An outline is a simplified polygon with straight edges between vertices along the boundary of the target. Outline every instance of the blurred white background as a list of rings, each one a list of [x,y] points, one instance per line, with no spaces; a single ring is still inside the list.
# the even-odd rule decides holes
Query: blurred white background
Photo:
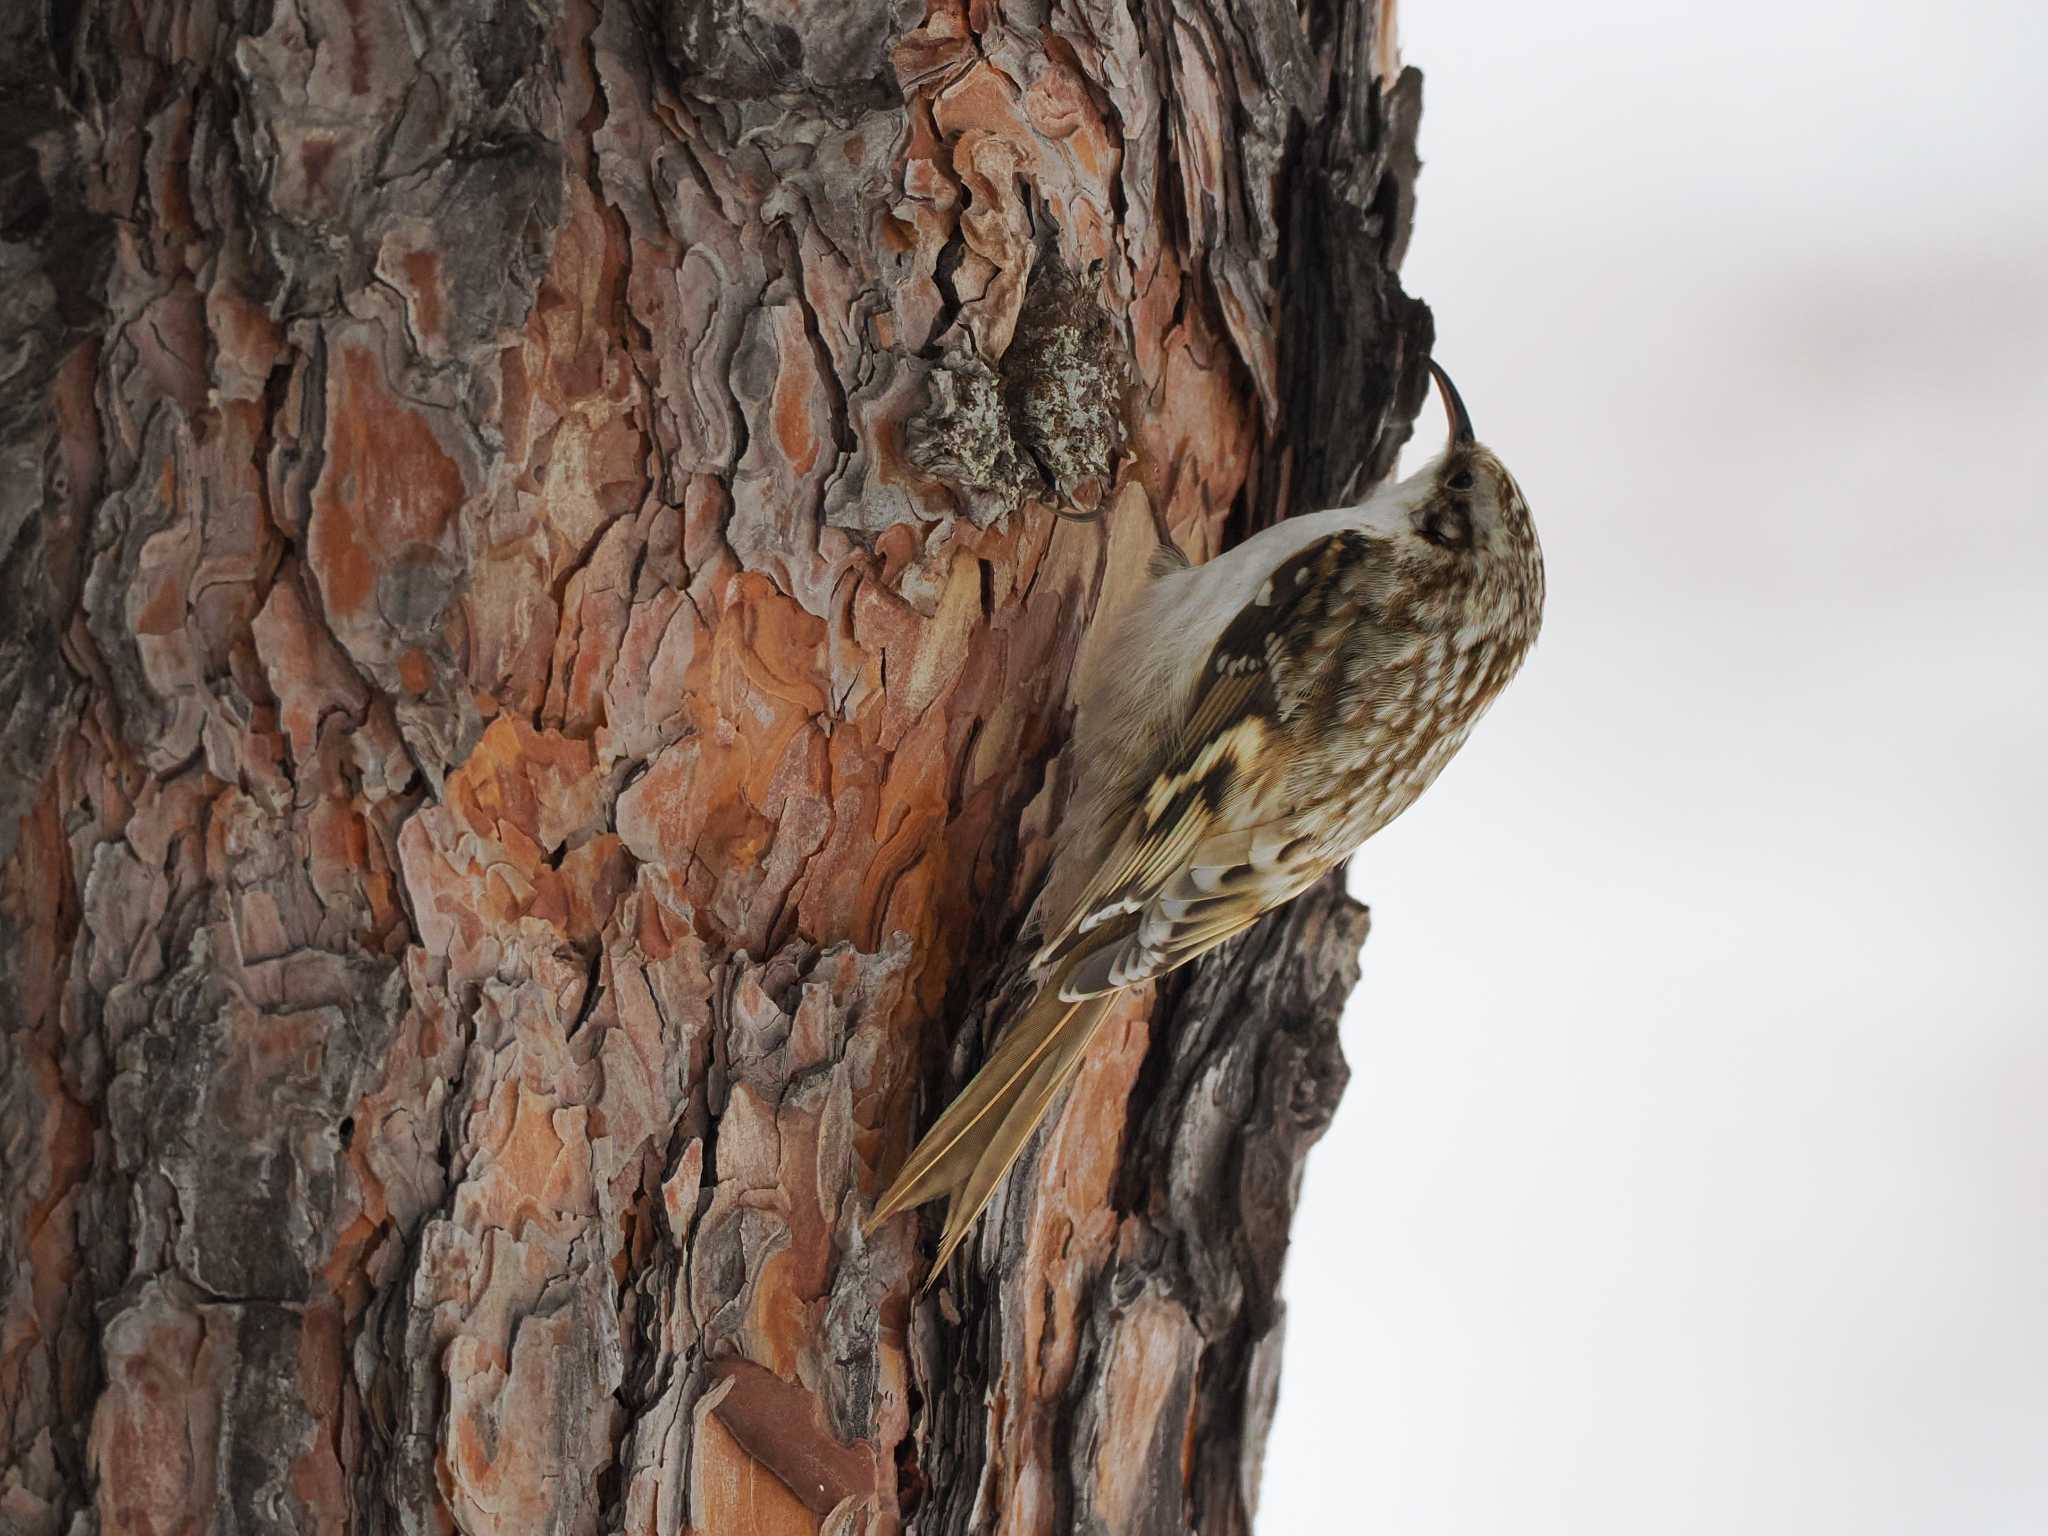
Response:
[[[1286,1281],[1290,1344],[1262,1495],[1261,1536],[1726,1536],[1997,1536],[2048,1531],[2048,589],[2048,3],[1904,0],[1402,0],[1403,57],[1426,71],[1419,215],[1405,282],[1436,309],[1440,356],[1534,505],[1550,564],[1548,627],[1526,670],[1429,797],[1357,857],[1352,881],[1376,919],[1344,1039],[1355,1076],[1327,1140],[1312,1155]],[[1433,453],[1442,425],[1432,409],[1417,437]]]

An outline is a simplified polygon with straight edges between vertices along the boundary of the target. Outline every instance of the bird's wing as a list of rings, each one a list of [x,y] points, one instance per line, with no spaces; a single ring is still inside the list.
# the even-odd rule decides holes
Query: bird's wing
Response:
[[[1314,541],[1281,563],[1225,629],[1209,656],[1189,719],[1112,844],[1110,855],[1035,958],[1038,967],[1059,970],[1061,996],[1074,1000],[1159,975],[1227,939],[1310,883],[1329,862],[1286,793],[1301,732],[1288,729],[1319,689],[1330,686],[1339,645],[1354,625],[1368,618],[1375,543],[1359,530],[1345,529]]]
[[[1288,726],[1325,684],[1344,632],[1365,615],[1370,542],[1349,530],[1317,541],[1283,562],[1226,629],[1210,655],[1191,716],[1113,845],[1112,853],[1034,963],[1049,970],[1033,999],[1003,1033],[981,1069],[911,1152],[868,1220],[871,1228],[899,1211],[944,1193],[952,1197],[931,1277],[935,1279],[1086,1054],[1119,989],[1173,968],[1225,940],[1314,880],[1329,858],[1285,798],[1291,767]]]

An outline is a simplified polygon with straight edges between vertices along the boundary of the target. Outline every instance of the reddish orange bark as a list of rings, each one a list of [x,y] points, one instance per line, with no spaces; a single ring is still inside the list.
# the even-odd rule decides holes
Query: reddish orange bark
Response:
[[[949,1287],[917,1306],[918,1224],[859,1225],[931,1097],[979,1052],[994,977],[1065,800],[1065,700],[1095,615],[1132,586],[1162,533],[1199,560],[1246,527],[1385,471],[1418,397],[1428,317],[1394,282],[1413,172],[1414,80],[1388,96],[1385,8],[1078,6],[1041,22],[988,5],[805,7],[324,0],[252,9],[180,3],[37,8],[9,22],[8,254],[24,358],[0,412],[0,858],[0,1446],[0,1523],[24,1532],[222,1530],[789,1532],[1246,1528],[1279,1342],[1276,1270],[1300,1159],[1342,1086],[1332,1029],[1363,921],[1328,889],[1175,989],[1170,1032],[1134,997]]]

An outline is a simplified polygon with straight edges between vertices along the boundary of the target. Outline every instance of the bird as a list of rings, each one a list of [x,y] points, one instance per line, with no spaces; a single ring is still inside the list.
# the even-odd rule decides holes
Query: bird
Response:
[[[1448,374],[1429,363],[1448,423],[1447,446],[1416,473],[1347,507],[1292,516],[1197,566],[1164,543],[1077,683],[1071,744],[1077,783],[1040,894],[1023,926],[1032,992],[974,1077],[911,1152],[864,1225],[871,1231],[898,1213],[945,1194],[950,1203],[926,1286],[933,1284],[1085,1056],[1117,995],[1198,958],[1304,890],[1412,804],[1435,779],[1522,664],[1540,629],[1546,587],[1541,549],[1524,495],[1498,456],[1476,439],[1468,410]]]

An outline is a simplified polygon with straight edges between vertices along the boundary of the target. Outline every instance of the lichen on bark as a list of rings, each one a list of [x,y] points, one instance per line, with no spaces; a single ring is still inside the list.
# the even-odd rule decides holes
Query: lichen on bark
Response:
[[[1065,269],[1055,249],[1045,248],[1034,265],[1009,343],[995,368],[966,348],[964,338],[927,377],[927,403],[908,423],[906,438],[910,462],[961,492],[969,515],[982,524],[1033,502],[1061,511],[1096,512],[1115,479],[1126,435],[1122,420],[1129,377],[1125,343],[1085,279]]]

